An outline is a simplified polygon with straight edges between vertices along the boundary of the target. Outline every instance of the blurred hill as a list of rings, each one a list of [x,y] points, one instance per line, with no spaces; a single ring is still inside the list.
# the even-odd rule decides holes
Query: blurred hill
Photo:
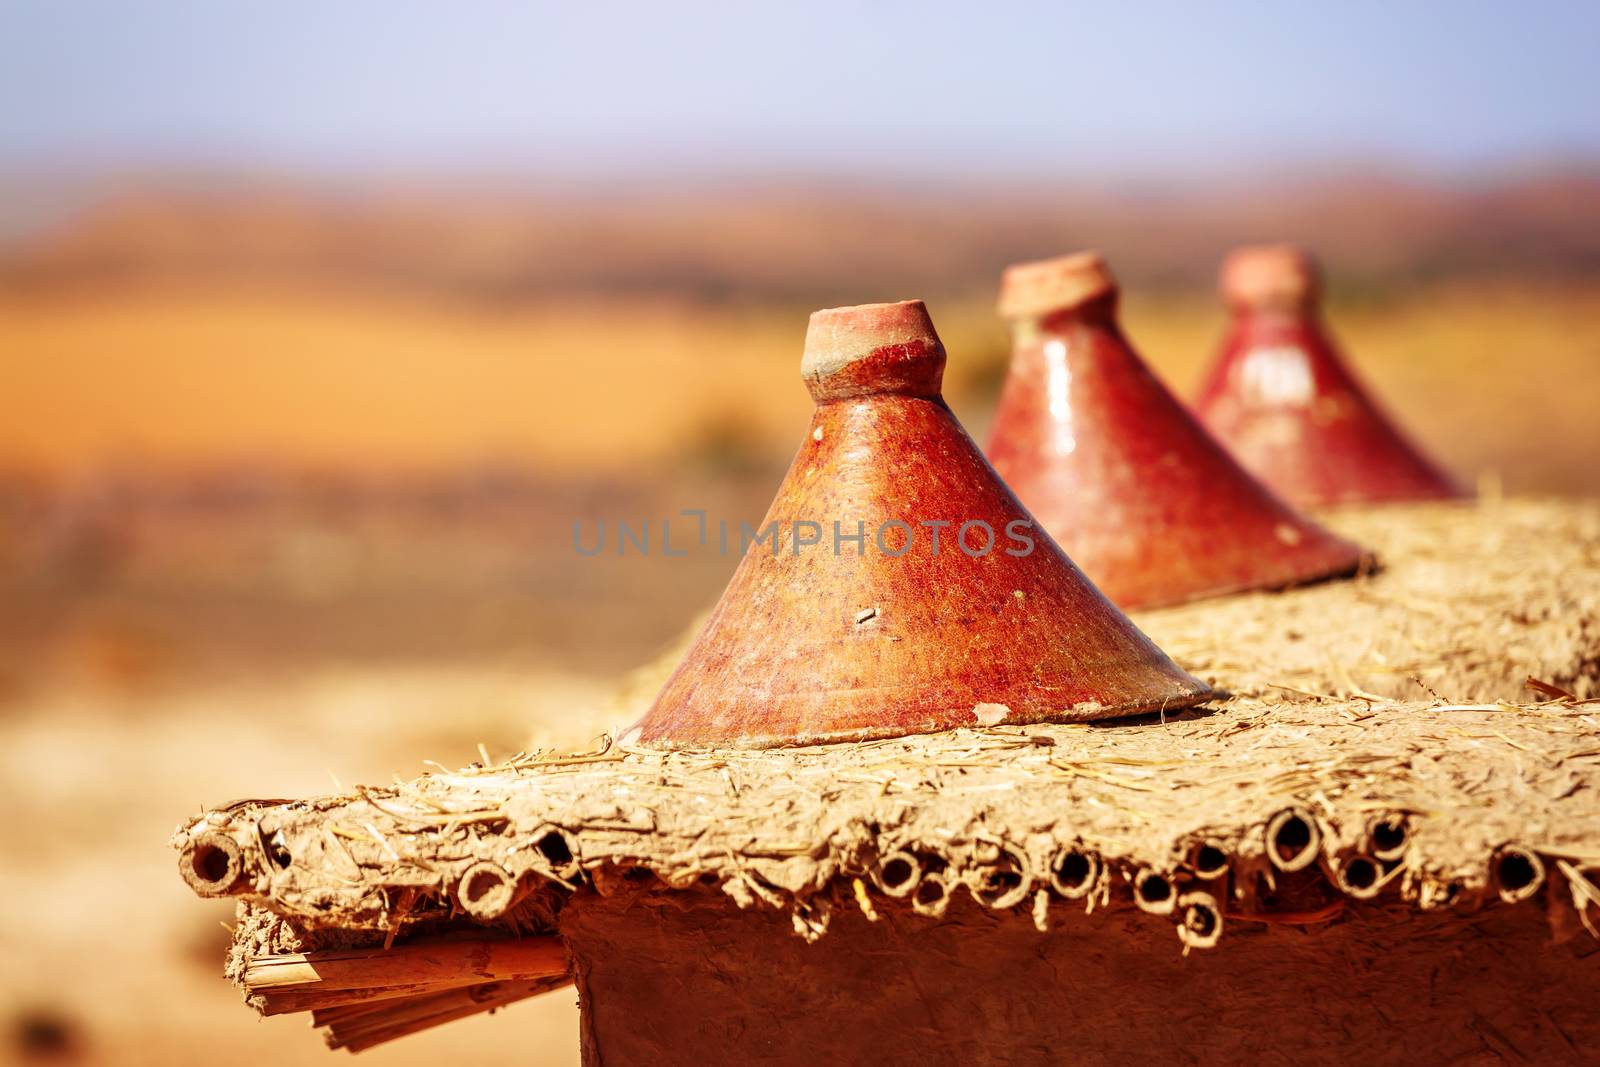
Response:
[[[768,471],[785,461],[810,404],[793,376],[806,313],[819,306],[920,296],[930,301],[952,354],[946,394],[965,420],[981,432],[1007,355],[1007,337],[991,310],[997,274],[1008,261],[1101,247],[1124,282],[1126,322],[1147,357],[1181,392],[1196,378],[1224,323],[1211,290],[1217,262],[1230,246],[1257,240],[1300,240],[1321,254],[1328,271],[1334,323],[1360,367],[1417,431],[1468,480],[1485,468],[1501,471],[1513,489],[1590,490],[1600,299],[1600,169],[1570,166],[1450,182],[1372,170],[1243,179],[889,182],[793,177],[568,179],[127,175],[0,175],[0,338],[11,410],[0,424],[0,472],[160,477],[162,471],[308,469],[379,478],[503,468],[532,470],[543,481],[610,475],[626,480]]]
[[[1004,263],[1081,247],[1104,248],[1130,285],[1208,290],[1218,258],[1232,245],[1260,240],[1297,240],[1318,249],[1341,286],[1374,290],[1463,278],[1594,278],[1600,273],[1600,170],[1574,167],[1454,183],[1373,172],[1227,182],[878,183],[788,178],[608,180],[585,183],[502,179],[334,181],[132,177],[89,187],[13,177],[5,197],[13,208],[0,245],[0,285],[15,291],[128,283],[281,284],[361,288],[490,304],[526,302],[579,293],[820,303],[860,302],[864,294],[919,294],[929,298],[988,291]]]
[[[646,657],[719,589],[734,561],[702,551],[683,561],[574,558],[572,522],[662,520],[692,506],[733,522],[758,520],[812,409],[797,373],[806,313],[818,306],[923,296],[951,353],[945,395],[981,441],[1009,349],[991,304],[998,270],[1009,261],[1099,245],[1124,279],[1127,330],[1155,370],[1185,394],[1210,356],[1225,319],[1211,291],[1217,260],[1235,243],[1293,238],[1313,246],[1329,265],[1332,322],[1358,367],[1417,437],[1469,484],[1482,477],[1511,491],[1597,492],[1600,425],[1600,173],[1546,171],[1493,182],[1446,184],[1351,172],[1323,179],[1177,186],[894,185],[788,180],[550,182],[149,178],[0,182],[0,695],[44,671],[135,686],[317,662],[530,661],[604,674]]]

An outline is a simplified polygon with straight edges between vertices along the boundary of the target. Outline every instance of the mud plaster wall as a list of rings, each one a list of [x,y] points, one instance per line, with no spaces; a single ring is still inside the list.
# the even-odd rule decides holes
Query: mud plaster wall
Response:
[[[1041,936],[1027,919],[957,900],[939,921],[896,908],[869,922],[860,912],[837,916],[828,936],[811,943],[795,937],[785,916],[765,909],[740,910],[708,894],[656,895],[639,900],[580,894],[561,914],[561,930],[573,952],[580,994],[584,1063],[592,1065],[707,1063],[928,1065],[1061,1063],[1111,1065],[1211,1063],[1316,1065],[1594,1063],[1600,1055],[1600,949],[1587,939],[1551,946],[1542,908],[1500,908],[1472,915],[1352,908],[1339,923],[1288,929],[1240,921],[1215,950],[1181,955],[1166,922],[1135,912],[1067,916]]]

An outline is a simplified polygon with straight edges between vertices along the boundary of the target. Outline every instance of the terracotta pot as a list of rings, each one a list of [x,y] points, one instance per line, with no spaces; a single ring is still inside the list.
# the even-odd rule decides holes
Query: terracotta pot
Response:
[[[1320,314],[1320,283],[1315,263],[1306,252],[1291,246],[1261,246],[1238,249],[1223,262],[1220,291],[1233,316],[1219,356],[1201,387],[1195,404],[1198,416],[1250,470],[1286,498],[1298,504],[1321,505],[1460,497],[1463,491],[1403,435],[1356,378],[1334,344]]]
[[[801,370],[817,406],[802,446],[757,534],[776,525],[776,543],[753,541],[705,626],[639,726],[643,743],[672,746],[756,746],[864,739],[979,725],[1095,719],[1200,703],[1210,688],[1180,669],[1094,588],[1002,483],[940,396],[945,353],[921,301],[817,311],[811,318]]]
[[[996,469],[1045,527],[1106,594],[1125,609],[1151,607],[1249,589],[1276,588],[1357,571],[1363,550],[1304,518],[1243,469],[1197,422],[1150,370],[1125,337],[1117,320],[1118,287],[1099,254],[1082,254],[1011,267],[1005,274],[998,308],[1013,328],[1013,356],[987,450]]]

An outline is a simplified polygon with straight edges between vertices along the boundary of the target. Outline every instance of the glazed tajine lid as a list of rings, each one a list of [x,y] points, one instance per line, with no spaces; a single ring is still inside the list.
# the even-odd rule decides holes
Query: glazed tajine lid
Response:
[[[1095,303],[1091,313],[1075,314],[1073,309],[1118,292],[1102,258],[1091,252],[1012,267],[1005,272],[1000,300],[1001,312],[1027,318],[1028,328],[1015,330],[1012,356],[986,451],[996,470],[1085,573],[1117,604],[1126,609],[1159,606],[1254,589],[1274,589],[1356,572],[1365,558],[1362,549],[1301,515],[1240,466],[1151,371],[1116,321],[1115,303]]]
[[[1292,504],[1323,505],[1462,497],[1461,488],[1410,439],[1359,378],[1335,344],[1317,311],[1320,286],[1317,269],[1308,253],[1291,245],[1240,248],[1228,256],[1221,269],[1220,290],[1235,314],[1219,354],[1203,380],[1193,407],[1205,426],[1253,473]]]
[[[801,367],[817,407],[808,431],[760,529],[771,540],[753,540],[702,631],[639,725],[640,743],[677,747],[764,746],[867,739],[977,725],[1095,719],[1191,705],[1207,698],[1210,688],[1181,670],[1094,588],[1000,480],[939,395],[946,354],[921,301],[823,310],[812,315]]]

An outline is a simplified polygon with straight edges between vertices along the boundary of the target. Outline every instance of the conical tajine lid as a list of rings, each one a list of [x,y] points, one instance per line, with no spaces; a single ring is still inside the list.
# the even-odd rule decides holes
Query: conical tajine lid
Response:
[[[716,608],[639,727],[643,743],[672,746],[759,746],[867,739],[978,725],[1095,719],[1199,703],[1210,689],[1177,667],[1087,580],[1002,483],[940,396],[945,353],[921,301],[821,310],[811,317],[801,371],[817,405],[811,427],[760,529],[778,528],[777,544],[752,541]]]
[[[1254,473],[1291,502],[1310,505],[1457,497],[1462,491],[1401,433],[1362,386],[1338,352],[1319,316],[1320,283],[1315,262],[1301,248],[1279,245],[1240,248],[1226,257],[1219,286],[1233,317],[1219,356],[1203,383],[1195,405],[1199,418]]]
[[[1247,589],[1276,588],[1355,571],[1362,561],[1361,549],[1305,519],[1239,466],[1152,373],[1122,333],[1117,320],[1117,286],[1101,256],[1091,252],[1010,267],[1004,277],[998,308],[1013,328],[1013,355],[987,450],[992,464],[1049,532],[1110,598],[1124,608],[1151,607]]]

